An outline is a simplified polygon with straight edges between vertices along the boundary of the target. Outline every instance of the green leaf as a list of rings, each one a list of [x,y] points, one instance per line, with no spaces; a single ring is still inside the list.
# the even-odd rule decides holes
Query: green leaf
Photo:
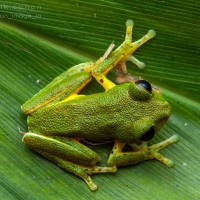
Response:
[[[1,101],[0,110],[1,117],[0,138],[0,199],[107,199],[200,199],[200,193],[199,185],[200,177],[199,137],[200,131],[200,84],[199,49],[200,45],[199,28],[199,21],[200,3],[194,0],[189,1],[173,0],[166,1],[158,0],[146,1],[142,0],[126,1],[119,0],[115,1],[100,0],[88,1],[66,1],[62,0],[48,1],[6,0],[8,1],[0,1],[0,94]],[[119,168],[116,174],[93,175],[93,180],[98,186],[97,192],[91,192],[84,182],[76,176],[66,172],[44,158],[30,150],[21,141],[22,135],[19,130],[27,132],[26,119],[20,108],[22,104],[36,93],[55,77],[73,65],[90,60],[96,60],[102,55],[113,40],[117,46],[123,41],[125,32],[125,22],[128,18],[135,20],[134,39],[138,38],[145,34],[148,29],[156,29],[157,37],[136,52],[135,56],[146,63],[146,69],[140,72],[132,64],[128,65],[129,71],[135,75],[143,77],[159,87],[166,98],[171,104],[173,108],[173,114],[165,126],[151,143],[161,141],[176,133],[181,137],[180,142],[162,150],[164,155],[174,160],[176,166],[171,169],[154,160],[144,162],[134,166]],[[106,163],[111,148],[111,144],[92,147],[102,158],[102,165]],[[94,82],[87,87],[86,93],[99,92],[100,88]]]

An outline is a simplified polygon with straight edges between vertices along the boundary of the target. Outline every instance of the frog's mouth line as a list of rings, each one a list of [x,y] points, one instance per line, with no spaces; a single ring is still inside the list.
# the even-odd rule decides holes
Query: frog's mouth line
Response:
[[[107,140],[109,141],[105,140],[107,141],[101,141],[97,140],[99,141],[95,140],[84,140],[86,139],[82,140],[84,142],[90,145],[94,145],[94,146],[96,145],[100,145],[110,143],[114,141],[112,140]]]

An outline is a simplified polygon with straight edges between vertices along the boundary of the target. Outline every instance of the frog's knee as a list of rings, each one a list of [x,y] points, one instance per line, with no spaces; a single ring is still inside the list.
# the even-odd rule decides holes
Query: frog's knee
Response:
[[[94,63],[92,62],[85,62],[87,63],[82,63],[77,65],[70,68],[69,68],[67,72],[68,72],[68,75],[72,75],[80,72],[88,72],[88,73],[93,69],[94,65]]]

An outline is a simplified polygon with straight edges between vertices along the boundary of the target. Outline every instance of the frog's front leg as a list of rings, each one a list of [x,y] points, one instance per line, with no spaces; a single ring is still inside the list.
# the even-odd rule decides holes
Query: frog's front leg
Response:
[[[58,136],[53,136],[49,137],[32,133],[26,133],[23,138],[23,142],[32,149],[45,157],[55,163],[60,167],[82,178],[88,185],[91,190],[96,190],[97,186],[93,182],[90,175],[94,173],[101,173],[114,172],[118,169],[114,166],[110,167],[103,167],[95,166],[96,162],[100,159],[96,153],[88,148],[82,144],[76,139]]]
[[[143,143],[139,146],[137,146],[137,150],[132,152],[122,152],[123,149],[125,145],[126,144],[119,141],[115,141],[115,143],[109,158],[108,161],[108,166],[114,166],[112,165],[121,166],[130,165],[138,163],[143,161],[152,159],[156,159],[160,161],[169,167],[172,167],[174,164],[174,162],[160,154],[158,151],[171,144],[174,143],[178,142],[179,138],[177,135],[175,135],[171,137],[157,144],[156,144],[149,146],[148,147],[147,142]]]

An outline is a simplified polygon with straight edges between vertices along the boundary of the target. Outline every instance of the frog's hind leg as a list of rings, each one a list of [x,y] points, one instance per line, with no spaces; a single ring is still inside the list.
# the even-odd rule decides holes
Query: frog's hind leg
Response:
[[[118,67],[120,67],[121,68],[123,73],[126,74],[127,72],[126,66],[126,62],[129,61],[133,63],[140,69],[144,69],[145,65],[144,63],[140,61],[132,55],[137,49],[151,39],[156,36],[156,32],[153,30],[149,30],[148,33],[138,40],[134,42],[132,42],[129,48],[126,53],[123,57],[118,63]]]
[[[22,110],[27,114],[29,114],[44,106],[48,104],[55,103],[65,99],[72,95],[77,94],[81,91],[83,87],[90,82],[92,78],[91,74],[87,71],[93,67],[94,63],[90,62],[86,63],[83,63],[75,66],[64,72],[60,75],[57,77],[45,87],[41,90],[29,100],[22,105]]]
[[[105,59],[99,58],[101,59],[97,60],[96,65],[92,71],[92,74],[95,79],[103,86],[105,90],[108,90],[114,87],[115,85],[115,84],[106,78],[106,74],[117,65],[118,62],[123,58],[126,53],[127,49],[129,49],[130,46],[132,41],[132,36],[133,22],[132,20],[128,20],[126,23],[126,34],[125,41],[114,51],[108,55],[107,55]]]
[[[151,30],[144,36],[140,39],[135,42],[132,42],[132,32],[134,24],[132,20],[127,20],[126,25],[126,34],[124,42],[114,51],[110,53],[110,52],[106,53],[106,57],[102,59],[97,60],[96,65],[92,71],[92,74],[95,79],[106,89],[104,90],[109,90],[115,86],[115,84],[106,78],[106,74],[112,69],[116,66],[117,66],[121,69],[123,73],[127,73],[126,66],[126,61],[130,61],[137,65],[140,69],[144,68],[144,63],[140,61],[133,56],[132,55],[137,49],[149,40],[155,36],[155,31]]]
[[[91,190],[96,190],[97,188],[96,184],[94,184],[90,176],[94,173],[112,172],[116,172],[116,167],[102,167],[94,166],[99,159],[98,155],[93,151],[88,148],[79,142],[78,140],[64,137],[56,136],[48,137],[32,133],[26,133],[23,138],[23,142],[32,149],[42,155],[56,164],[60,167],[82,178],[88,185]]]

